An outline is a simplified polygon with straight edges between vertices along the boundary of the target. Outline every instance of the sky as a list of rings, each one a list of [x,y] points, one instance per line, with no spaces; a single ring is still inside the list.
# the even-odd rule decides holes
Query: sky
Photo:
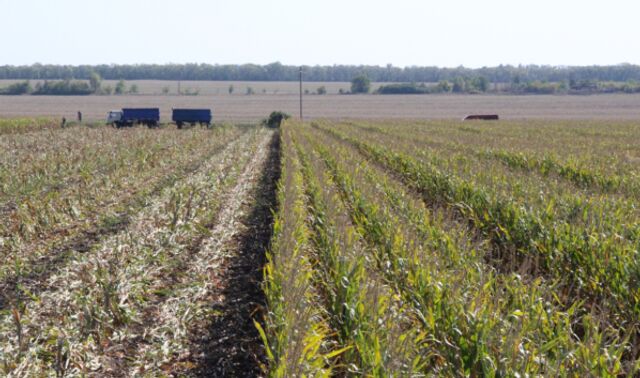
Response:
[[[0,65],[47,64],[121,64],[154,63],[266,64],[278,61],[284,64],[301,65],[363,64],[370,65],[465,67],[495,66],[501,64],[579,65],[640,64],[640,32],[637,22],[640,11],[640,2],[636,0],[525,0],[448,0],[396,0],[392,1],[364,0],[116,0],[0,0]]]

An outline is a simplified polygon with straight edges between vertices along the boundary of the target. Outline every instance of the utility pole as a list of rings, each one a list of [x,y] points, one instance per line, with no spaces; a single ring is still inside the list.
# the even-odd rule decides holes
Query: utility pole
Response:
[[[299,75],[300,73],[299,80],[299,86],[300,106],[300,119],[302,122],[303,118],[303,95],[302,88],[303,72],[303,68],[304,67],[300,66]]]

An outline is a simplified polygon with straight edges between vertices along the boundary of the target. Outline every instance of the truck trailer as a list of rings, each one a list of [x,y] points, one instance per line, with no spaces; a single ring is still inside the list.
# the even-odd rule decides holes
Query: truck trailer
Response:
[[[183,125],[188,124],[192,125],[199,124],[203,126],[211,127],[212,115],[212,111],[209,109],[173,109],[172,114],[172,121],[176,124],[178,129],[182,129]]]
[[[108,112],[107,123],[119,128],[124,127],[130,127],[136,124],[140,124],[148,126],[149,128],[158,127],[160,119],[160,113],[159,108],[124,108],[121,110],[116,110]]]

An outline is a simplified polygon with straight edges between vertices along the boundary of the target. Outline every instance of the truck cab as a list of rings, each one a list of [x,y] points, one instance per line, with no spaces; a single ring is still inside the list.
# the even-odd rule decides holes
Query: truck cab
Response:
[[[121,121],[122,120],[123,112],[119,110],[108,111],[106,122],[112,125],[117,123]]]

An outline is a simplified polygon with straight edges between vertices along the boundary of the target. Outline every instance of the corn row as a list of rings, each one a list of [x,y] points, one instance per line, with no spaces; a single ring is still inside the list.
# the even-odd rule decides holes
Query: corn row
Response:
[[[364,241],[359,233],[350,222],[347,211],[339,197],[336,186],[330,175],[326,175],[322,160],[307,153],[312,151],[308,139],[303,138],[298,151],[302,161],[304,177],[310,203],[312,224],[315,231],[313,238],[317,254],[317,263],[325,289],[327,305],[332,315],[329,320],[333,327],[338,330],[338,338],[343,348],[354,347],[345,352],[342,357],[350,374],[368,374],[376,376],[385,376],[393,372],[407,374],[415,370],[415,365],[419,364],[419,350],[410,347],[410,341],[416,337],[402,309],[403,305],[393,294],[389,286],[385,284],[369,258]]]
[[[517,241],[506,237],[500,245],[500,239],[496,240],[495,230],[506,233],[512,231],[507,217],[499,218],[506,213],[514,215],[511,219],[517,219],[522,224],[531,219],[530,225],[536,225],[537,220],[513,205],[509,211],[508,203],[500,202],[493,204],[489,201],[490,197],[482,197],[482,193],[467,185],[452,178],[439,174],[438,170],[429,171],[423,166],[419,166],[407,156],[389,152],[382,148],[374,146],[340,134],[333,130],[327,130],[330,134],[347,143],[352,145],[367,157],[390,169],[411,187],[416,188],[429,203],[438,202],[454,210],[459,214],[471,221],[475,228],[481,231],[490,238],[494,246],[514,245]],[[597,296],[598,304],[608,308],[609,319],[605,319],[599,316],[589,319],[594,334],[605,335],[608,345],[617,356],[608,361],[607,366],[616,366],[622,355],[628,352],[626,341],[633,335],[623,329],[634,330],[633,326],[622,328],[613,320],[616,312],[630,320],[635,318],[634,306],[635,301],[633,292],[613,305],[606,296],[596,290],[590,294]],[[570,300],[576,293],[563,295],[575,283],[567,280],[563,275],[564,271],[562,266],[558,267],[553,266],[545,275],[551,277],[558,277],[561,286],[553,289],[559,292],[558,310],[567,309],[575,309],[578,303]],[[605,292],[613,292],[617,295],[625,295],[624,290],[614,285],[604,285],[597,287]],[[531,237],[527,238],[522,237],[519,241],[522,245],[516,245],[516,251],[521,251]],[[487,222],[498,221],[510,226],[497,227],[493,225],[487,227]],[[626,260],[626,265],[620,265],[616,267],[625,269],[633,264]],[[534,278],[537,272],[542,272],[539,265],[537,269],[530,270]],[[589,294],[579,290],[580,296],[589,298]],[[558,368],[573,366],[570,364],[560,364]],[[617,305],[625,306],[622,311],[618,310]],[[576,260],[580,250],[573,253]],[[553,264],[553,259],[549,257],[548,264]],[[601,278],[608,278],[608,274],[602,274]],[[565,247],[575,245],[571,241]],[[496,265],[502,271],[504,265]],[[367,224],[375,224],[370,219]],[[586,247],[585,251],[594,251]],[[578,319],[586,320],[580,315]],[[531,235],[542,235],[535,232]],[[490,262],[495,257],[490,256]],[[477,219],[478,214],[483,218]],[[568,256],[554,256],[558,258]],[[594,268],[594,264],[587,267]],[[396,282],[403,282],[400,278]],[[619,331],[623,333],[616,336]],[[378,244],[383,244],[381,239]]]
[[[481,159],[496,160],[511,168],[537,173],[544,177],[552,175],[565,179],[580,188],[587,189],[593,188],[605,192],[616,192],[636,196],[640,193],[640,182],[636,173],[632,172],[621,174],[596,172],[571,159],[561,163],[555,156],[548,154],[540,157],[519,151],[510,151],[499,148],[476,148],[456,142],[434,140],[433,136],[417,137],[413,133],[409,133],[405,130],[400,130],[354,124],[359,129],[389,136],[401,140],[406,144],[410,143],[416,146],[416,149],[422,149],[426,147],[434,153],[446,153],[453,151],[475,156]]]
[[[277,188],[278,211],[275,217],[273,234],[265,268],[265,276],[264,289],[269,310],[265,320],[266,326],[262,333],[269,360],[269,376],[274,377],[330,376],[333,368],[323,356],[335,350],[330,339],[331,330],[326,319],[327,313],[321,305],[323,299],[314,285],[314,267],[310,256],[311,232],[307,223],[308,212],[304,194],[303,176],[300,170],[300,163],[288,128],[281,131],[281,178]]]

